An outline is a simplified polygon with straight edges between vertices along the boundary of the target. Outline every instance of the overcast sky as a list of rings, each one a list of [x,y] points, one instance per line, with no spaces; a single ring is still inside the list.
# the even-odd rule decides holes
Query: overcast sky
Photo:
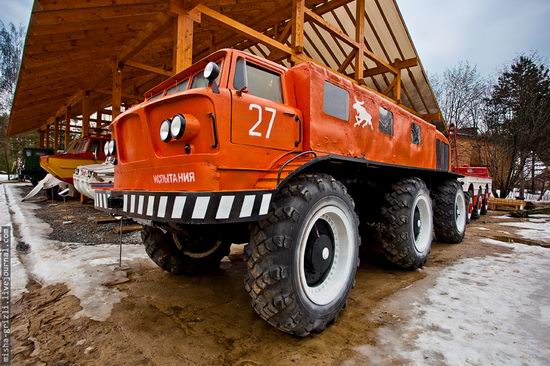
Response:
[[[550,0],[397,0],[425,68],[429,74],[439,73],[462,60],[467,60],[476,65],[483,74],[489,76],[495,73],[504,65],[520,54],[537,52],[541,56],[550,61]],[[0,19],[4,22],[12,22],[27,25],[33,0],[0,0]]]

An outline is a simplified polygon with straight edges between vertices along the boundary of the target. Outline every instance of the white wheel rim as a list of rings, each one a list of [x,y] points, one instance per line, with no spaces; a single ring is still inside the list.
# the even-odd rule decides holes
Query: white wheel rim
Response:
[[[458,190],[455,198],[454,213],[455,221],[457,230],[461,234],[464,232],[466,224],[467,218],[466,202],[463,190]]]
[[[299,280],[301,288],[308,298],[315,304],[320,306],[327,305],[338,299],[346,289],[350,275],[353,270],[356,247],[356,237],[353,220],[342,208],[332,204],[319,207],[306,221],[300,237],[298,258]],[[308,238],[315,224],[319,220],[324,220],[332,232],[334,241],[334,249],[332,263],[322,282],[313,286],[308,285],[306,277],[305,262],[305,255]],[[322,252],[323,259],[328,259],[327,252],[324,248]]]
[[[422,194],[417,196],[412,207],[412,230],[414,243],[416,250],[420,253],[424,253],[430,246],[432,239],[433,221],[430,201],[426,195]],[[415,212],[418,208],[419,219],[415,221]],[[415,235],[415,225],[419,228],[418,235]]]

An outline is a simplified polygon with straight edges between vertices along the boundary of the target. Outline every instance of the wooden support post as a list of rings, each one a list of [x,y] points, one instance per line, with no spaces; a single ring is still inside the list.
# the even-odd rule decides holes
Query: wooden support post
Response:
[[[112,96],[112,117],[113,121],[121,112],[122,92],[122,68],[117,59],[115,59],[113,63],[113,67],[112,71],[113,75]]]
[[[45,136],[44,131],[43,131],[40,129],[38,129],[39,141],[39,148],[44,148],[44,138]]]
[[[363,80],[364,64],[364,37],[365,15],[364,17],[365,9],[365,0],[356,0],[356,32],[355,39],[357,43],[359,48],[355,56],[355,78],[358,82]]]
[[[304,47],[304,26],[305,0],[293,0],[292,17],[291,21],[292,23],[292,47],[294,51],[298,54],[303,53]]]
[[[54,122],[54,136],[53,147],[54,151],[57,151],[59,147],[59,120],[56,118]]]
[[[82,134],[81,132],[82,137],[86,137],[90,135],[90,111],[89,106],[90,92],[85,90],[84,95],[82,101]]]
[[[395,84],[394,89],[395,99],[397,104],[401,104],[401,91],[402,87],[401,80],[401,69],[398,69],[398,73],[395,76]]]
[[[96,123],[96,129],[95,127],[96,136],[100,136],[102,131],[103,117],[102,109],[100,105],[97,110]]]
[[[45,147],[48,148],[50,147],[50,125],[47,124],[46,126],[45,135]]]
[[[175,39],[173,55],[173,72],[177,73],[184,70],[192,65],[193,59],[193,42],[194,20],[187,14],[179,14],[176,19],[175,32]]]
[[[66,151],[70,142],[70,107],[68,107],[65,114],[64,127],[64,148]]]

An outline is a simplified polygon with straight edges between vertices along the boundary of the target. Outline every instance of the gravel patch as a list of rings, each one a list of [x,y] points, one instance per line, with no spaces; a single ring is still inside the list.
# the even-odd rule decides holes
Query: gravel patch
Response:
[[[119,227],[120,223],[104,224],[97,224],[96,220],[109,218],[110,216],[100,211],[94,209],[92,201],[87,201],[91,203],[82,204],[78,199],[68,199],[66,203],[48,200],[39,200],[43,196],[45,199],[45,193],[32,202],[42,208],[35,211],[36,215],[51,226],[53,230],[49,235],[49,239],[63,242],[76,243],[80,243],[89,245],[106,244],[118,244],[120,241],[120,235],[112,231]],[[136,232],[128,233],[122,235],[123,244],[142,244],[140,232]],[[31,190],[32,186],[27,186],[16,187],[23,191],[23,196]]]

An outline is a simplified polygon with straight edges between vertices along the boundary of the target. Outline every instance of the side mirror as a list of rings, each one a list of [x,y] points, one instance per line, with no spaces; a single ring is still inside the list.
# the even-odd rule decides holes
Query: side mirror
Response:
[[[219,88],[216,82],[216,80],[218,77],[220,73],[220,69],[218,65],[217,64],[213,62],[209,62],[206,66],[203,73],[204,78],[208,80],[209,81],[209,85],[211,85],[214,92],[215,93],[219,93]]]

